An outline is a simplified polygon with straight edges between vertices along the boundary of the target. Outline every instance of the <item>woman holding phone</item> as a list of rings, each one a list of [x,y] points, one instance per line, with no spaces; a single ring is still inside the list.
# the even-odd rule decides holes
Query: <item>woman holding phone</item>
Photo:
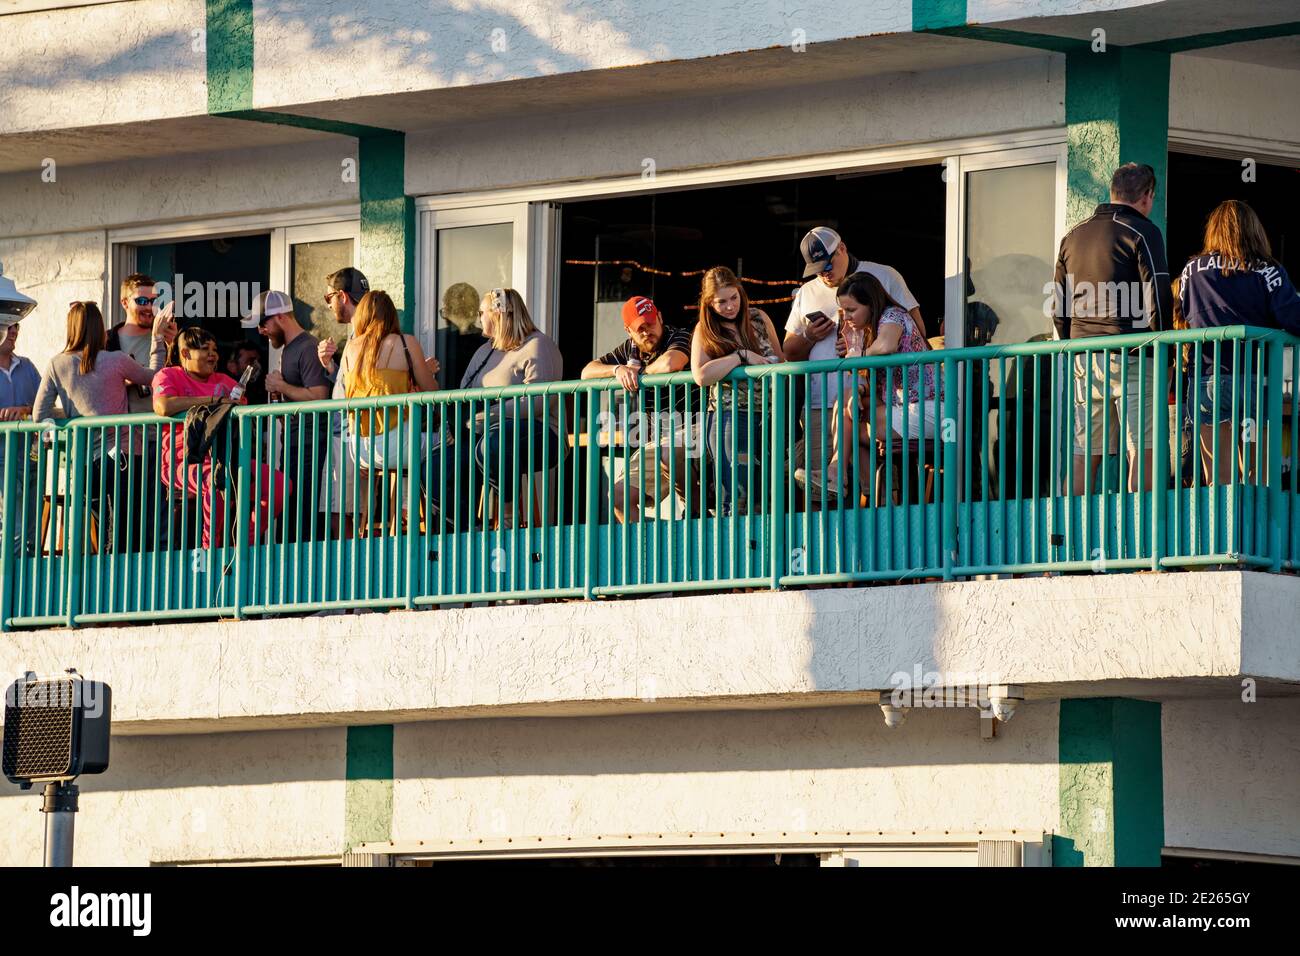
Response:
[[[750,306],[746,292],[734,272],[724,267],[713,267],[704,274],[698,306],[699,319],[692,338],[691,368],[697,386],[710,386],[706,419],[706,443],[714,463],[722,495],[722,515],[731,515],[738,490],[743,501],[744,484],[738,489],[732,487],[733,462],[739,477],[750,460],[750,434],[761,448],[761,414],[750,405],[760,399],[762,383],[746,381],[728,382],[721,381],[741,365],[763,365],[785,361],[772,321],[762,310]]]

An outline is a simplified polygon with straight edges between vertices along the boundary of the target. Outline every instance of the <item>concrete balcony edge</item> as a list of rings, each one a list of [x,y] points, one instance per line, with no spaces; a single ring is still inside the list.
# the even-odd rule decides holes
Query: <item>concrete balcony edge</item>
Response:
[[[1210,572],[1081,576],[693,596],[277,619],[11,632],[0,639],[0,677],[57,673],[69,667],[113,686],[115,733],[127,734],[199,733],[489,717],[566,716],[700,709],[782,708],[875,703],[878,691],[938,680],[940,687],[1003,682],[1026,685],[1026,697],[1211,695],[1233,691],[1246,676],[1286,693],[1299,693],[1300,645],[1294,637],[1300,578],[1259,572]]]

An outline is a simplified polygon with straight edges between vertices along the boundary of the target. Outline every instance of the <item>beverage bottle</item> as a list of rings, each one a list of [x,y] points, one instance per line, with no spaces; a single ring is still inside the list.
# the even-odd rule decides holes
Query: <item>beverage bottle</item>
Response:
[[[242,398],[250,383],[252,382],[259,370],[258,362],[251,362],[245,369],[234,389],[232,389],[230,397],[237,401]]]

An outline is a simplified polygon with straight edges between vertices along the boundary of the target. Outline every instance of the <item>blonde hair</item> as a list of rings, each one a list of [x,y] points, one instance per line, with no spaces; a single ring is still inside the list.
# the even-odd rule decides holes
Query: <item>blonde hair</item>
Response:
[[[522,297],[515,289],[491,289],[482,299],[482,306],[493,315],[491,340],[493,347],[501,351],[512,351],[520,346],[536,329]]]
[[[156,284],[154,279],[147,274],[139,273],[132,273],[122,280],[120,287],[120,299],[129,299],[136,290],[143,286],[153,286]]]
[[[380,345],[388,335],[401,334],[396,308],[385,290],[372,290],[364,295],[357,305],[353,320],[354,334],[358,347],[355,370],[355,380],[362,389],[370,389],[377,386],[376,369]]]

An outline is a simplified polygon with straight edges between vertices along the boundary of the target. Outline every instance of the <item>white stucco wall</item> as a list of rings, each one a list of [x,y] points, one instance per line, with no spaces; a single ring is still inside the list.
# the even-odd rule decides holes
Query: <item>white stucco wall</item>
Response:
[[[1284,577],[1285,587],[1251,590],[1253,623],[1243,627],[1243,582],[1257,574],[1208,573],[1069,577],[592,602],[313,618],[119,628],[10,632],[0,644],[0,674],[55,673],[71,666],[114,687],[114,726],[134,734],[457,718],[745,707],[780,708],[859,701],[895,685],[894,674],[939,671],[1027,685],[1033,697],[1155,693],[1149,682],[1215,677],[1229,683],[1241,673],[1243,656],[1262,665],[1250,674],[1265,679],[1300,682],[1295,652],[1268,649],[1293,642],[1300,579]]]
[[[85,776],[77,780],[82,792],[76,823],[76,864],[87,866],[143,866],[149,863],[338,856],[344,846],[346,731],[339,729],[172,737],[112,738],[110,770],[101,776]],[[7,784],[0,788],[0,865],[41,865],[44,820],[38,789],[24,793]]]
[[[1300,856],[1300,702],[1298,698],[1271,698],[1263,691],[1255,703],[1243,703],[1239,694],[1227,694],[1212,700],[1165,701],[1162,712],[1165,813],[1165,842],[1167,846]]]
[[[899,729],[886,728],[876,707],[845,707],[764,712],[647,715],[603,718],[454,721],[400,725],[394,734],[394,840],[583,836],[701,831],[921,831],[1032,830],[1034,839],[1058,827],[1057,706],[1047,704],[1025,709],[991,741],[980,740],[976,711],[933,710],[911,716]]]
[[[357,96],[462,86],[694,58],[791,45],[795,28],[805,30],[807,43],[911,30],[911,0],[866,0],[837,7],[832,17],[791,2],[747,4],[741,7],[718,0],[490,0],[430,4],[411,0],[377,0],[339,12],[290,0],[260,0],[255,5],[255,105],[260,108]]]
[[[854,82],[790,88],[736,96],[679,98],[660,103],[523,118],[407,135],[407,192],[417,195],[479,190],[515,185],[641,175],[643,158],[653,158],[658,172],[787,157],[1058,126],[1064,123],[1064,62],[1062,57],[1027,53],[1024,59],[944,70],[886,74]],[[526,148],[503,148],[503,143],[526,144]]]
[[[1188,130],[1248,137],[1256,140],[1273,141],[1289,145],[1288,153],[1293,154],[1300,145],[1300,71],[1279,69],[1201,56],[1175,55],[1171,60],[1169,122],[1171,130]]]
[[[291,146],[144,159],[136,162],[60,168],[56,183],[43,183],[36,172],[0,175],[0,262],[19,289],[39,301],[37,309],[23,321],[18,350],[42,368],[64,345],[68,301],[87,298],[104,305],[104,282],[111,268],[108,229],[234,215],[312,208],[358,202],[358,184],[342,179],[342,160],[357,157],[355,139],[340,136]],[[232,135],[243,125],[232,123]]]
[[[565,718],[450,720],[401,724],[395,726],[392,836],[395,841],[592,837],[603,834],[872,831],[930,833],[1017,830],[1030,840],[1059,827],[1058,703],[1031,700],[990,740],[980,740],[975,711],[934,709],[913,712],[900,728],[887,729],[874,705]],[[82,865],[142,865],[165,862],[333,857],[344,843],[346,730],[333,729],[114,738],[111,771],[100,777],[83,777],[76,857]],[[1167,699],[1161,704],[1166,846],[1300,856],[1300,699],[1263,696],[1254,704],[1223,694],[1194,700]],[[38,795],[0,789],[0,865],[39,865],[43,839]]]
[[[29,357],[42,372],[51,357],[62,349],[66,340],[66,319],[69,302],[79,300],[102,302],[106,264],[106,232],[99,230],[10,239],[0,238],[0,259],[6,275],[17,282],[21,291],[38,301],[38,307],[21,322],[17,353]]]
[[[4,57],[0,59],[0,134],[91,126],[201,114],[207,110],[206,53],[196,49],[194,32],[205,29],[205,0],[135,0],[131,2],[57,9],[0,16],[0,36],[4,36]]]
[[[241,130],[258,124],[222,119],[229,127],[229,149],[186,156],[146,156],[129,162],[60,168],[56,183],[43,183],[37,173],[18,173],[0,177],[0,238],[168,222],[205,217],[299,208],[358,200],[358,184],[344,181],[341,160],[356,157],[356,142],[352,137],[328,136],[309,142],[251,150],[238,148]]]

